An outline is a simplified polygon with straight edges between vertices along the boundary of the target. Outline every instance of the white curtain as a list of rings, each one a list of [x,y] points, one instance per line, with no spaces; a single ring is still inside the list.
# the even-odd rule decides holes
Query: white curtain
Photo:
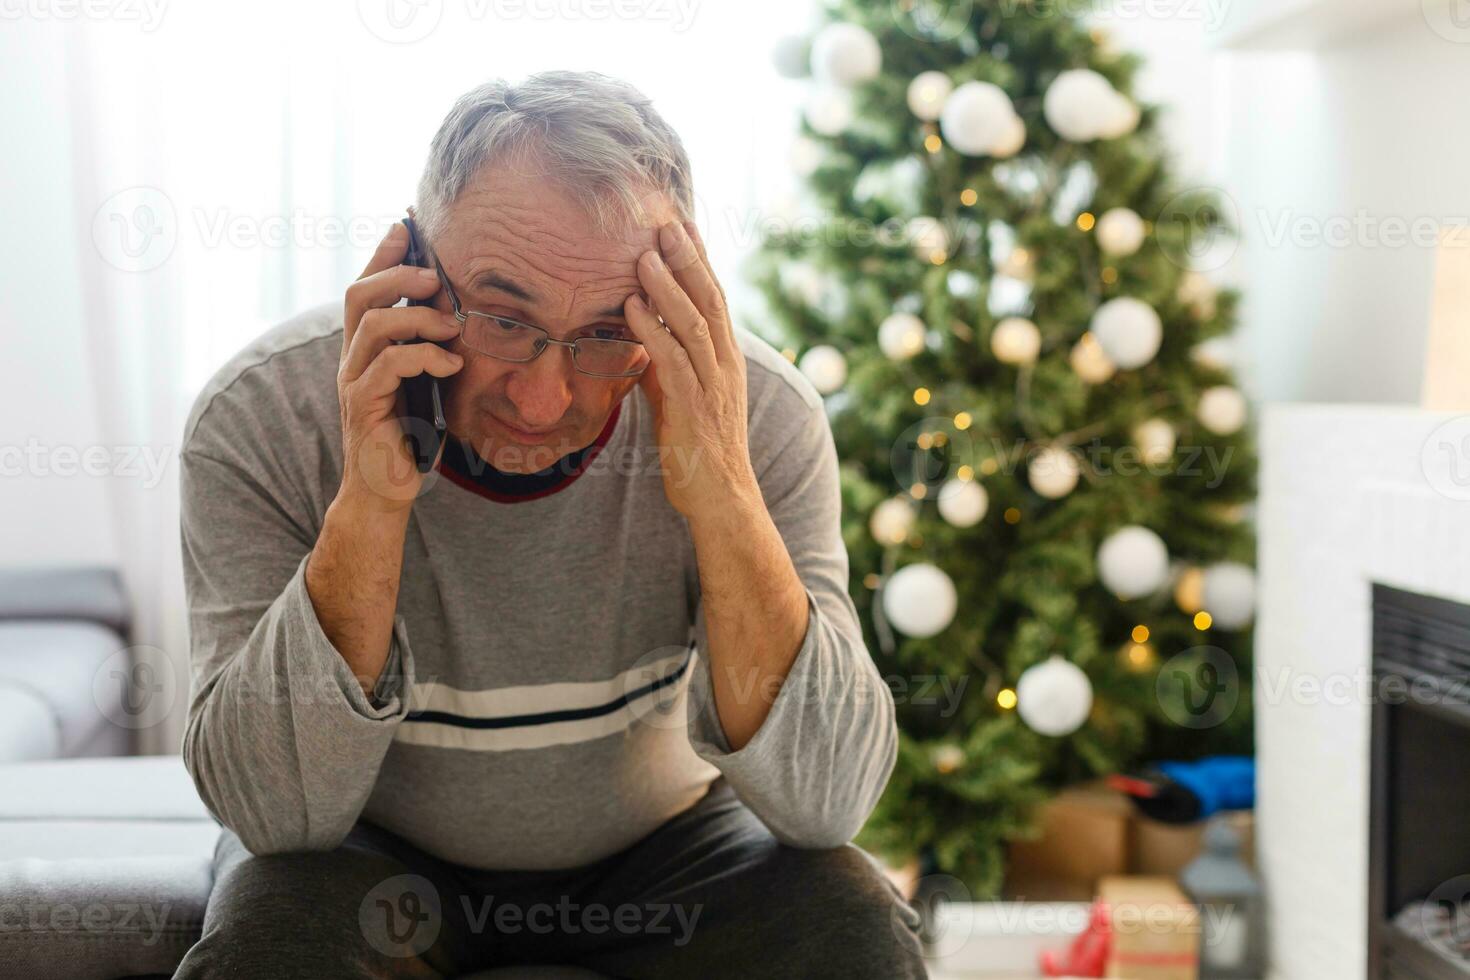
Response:
[[[410,203],[430,137],[455,96],[488,78],[555,68],[598,70],[626,78],[652,97],[690,149],[711,255],[738,301],[738,260],[754,243],[764,201],[783,185],[801,88],[774,75],[769,54],[779,36],[806,28],[813,14],[810,2],[681,0],[362,0],[355,4],[118,1],[58,18],[62,5],[26,7],[0,31],[1,121],[9,143],[0,254],[13,281],[0,305],[13,382],[0,397],[0,446],[39,446],[18,478],[0,485],[0,509],[14,525],[2,559],[9,565],[112,563],[122,568],[136,609],[138,654],[163,676],[171,709],[141,734],[145,752],[176,752],[187,698],[187,646],[179,565],[176,457],[184,421],[196,394],[215,369],[256,334],[304,307],[339,298],[389,224]],[[93,451],[91,471],[65,466],[68,448]]]

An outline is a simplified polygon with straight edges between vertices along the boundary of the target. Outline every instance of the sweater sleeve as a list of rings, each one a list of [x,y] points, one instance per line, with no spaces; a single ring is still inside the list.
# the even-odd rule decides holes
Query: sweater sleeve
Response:
[[[721,771],[741,799],[784,844],[810,848],[837,847],[854,837],[878,802],[896,760],[897,738],[893,698],[869,654],[848,588],[849,562],[841,534],[841,500],[837,457],[828,421],[818,402],[780,452],[758,475],[765,502],[805,588],[809,614],[807,631],[785,681],[776,692],[766,719],[748,743],[732,753],[718,718],[707,656],[707,635],[702,602],[696,617],[696,649],[702,653],[690,683],[690,736],[696,753]]]
[[[408,709],[412,660],[403,619],[396,616],[390,653],[373,698],[369,699],[321,628],[303,578],[314,535],[290,505],[290,494],[267,489],[271,466],[242,468],[187,449],[181,455],[181,533],[190,634],[191,698],[182,749],[186,765],[208,809],[255,854],[332,849],[348,834],[366,802],[397,725]]]

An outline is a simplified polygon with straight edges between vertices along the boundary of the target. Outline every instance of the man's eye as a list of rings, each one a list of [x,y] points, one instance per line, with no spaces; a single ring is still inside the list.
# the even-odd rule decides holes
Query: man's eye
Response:
[[[624,328],[612,325],[596,327],[587,335],[593,339],[616,340],[628,340],[632,338]]]
[[[493,322],[505,332],[518,332],[523,329],[522,325],[512,320],[497,318],[493,318]]]

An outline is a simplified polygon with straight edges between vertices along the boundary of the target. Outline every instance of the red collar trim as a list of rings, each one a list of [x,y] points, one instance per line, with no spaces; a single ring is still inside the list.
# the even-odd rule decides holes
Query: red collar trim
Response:
[[[522,495],[504,494],[491,490],[445,466],[442,456],[436,468],[438,472],[456,486],[498,503],[519,503],[542,498],[556,493],[564,489],[577,479],[600,453],[613,434],[621,412],[622,403],[618,402],[595,441],[588,447],[579,465],[573,470],[567,473],[561,481],[536,492]]]

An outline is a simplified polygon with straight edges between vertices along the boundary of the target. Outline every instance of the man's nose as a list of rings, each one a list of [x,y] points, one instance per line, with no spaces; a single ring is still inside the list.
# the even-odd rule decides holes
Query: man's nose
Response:
[[[507,393],[515,405],[521,422],[527,427],[540,429],[552,426],[563,418],[572,401],[571,383],[575,373],[571,349],[557,345],[550,345],[534,360],[520,366],[507,388]]]

